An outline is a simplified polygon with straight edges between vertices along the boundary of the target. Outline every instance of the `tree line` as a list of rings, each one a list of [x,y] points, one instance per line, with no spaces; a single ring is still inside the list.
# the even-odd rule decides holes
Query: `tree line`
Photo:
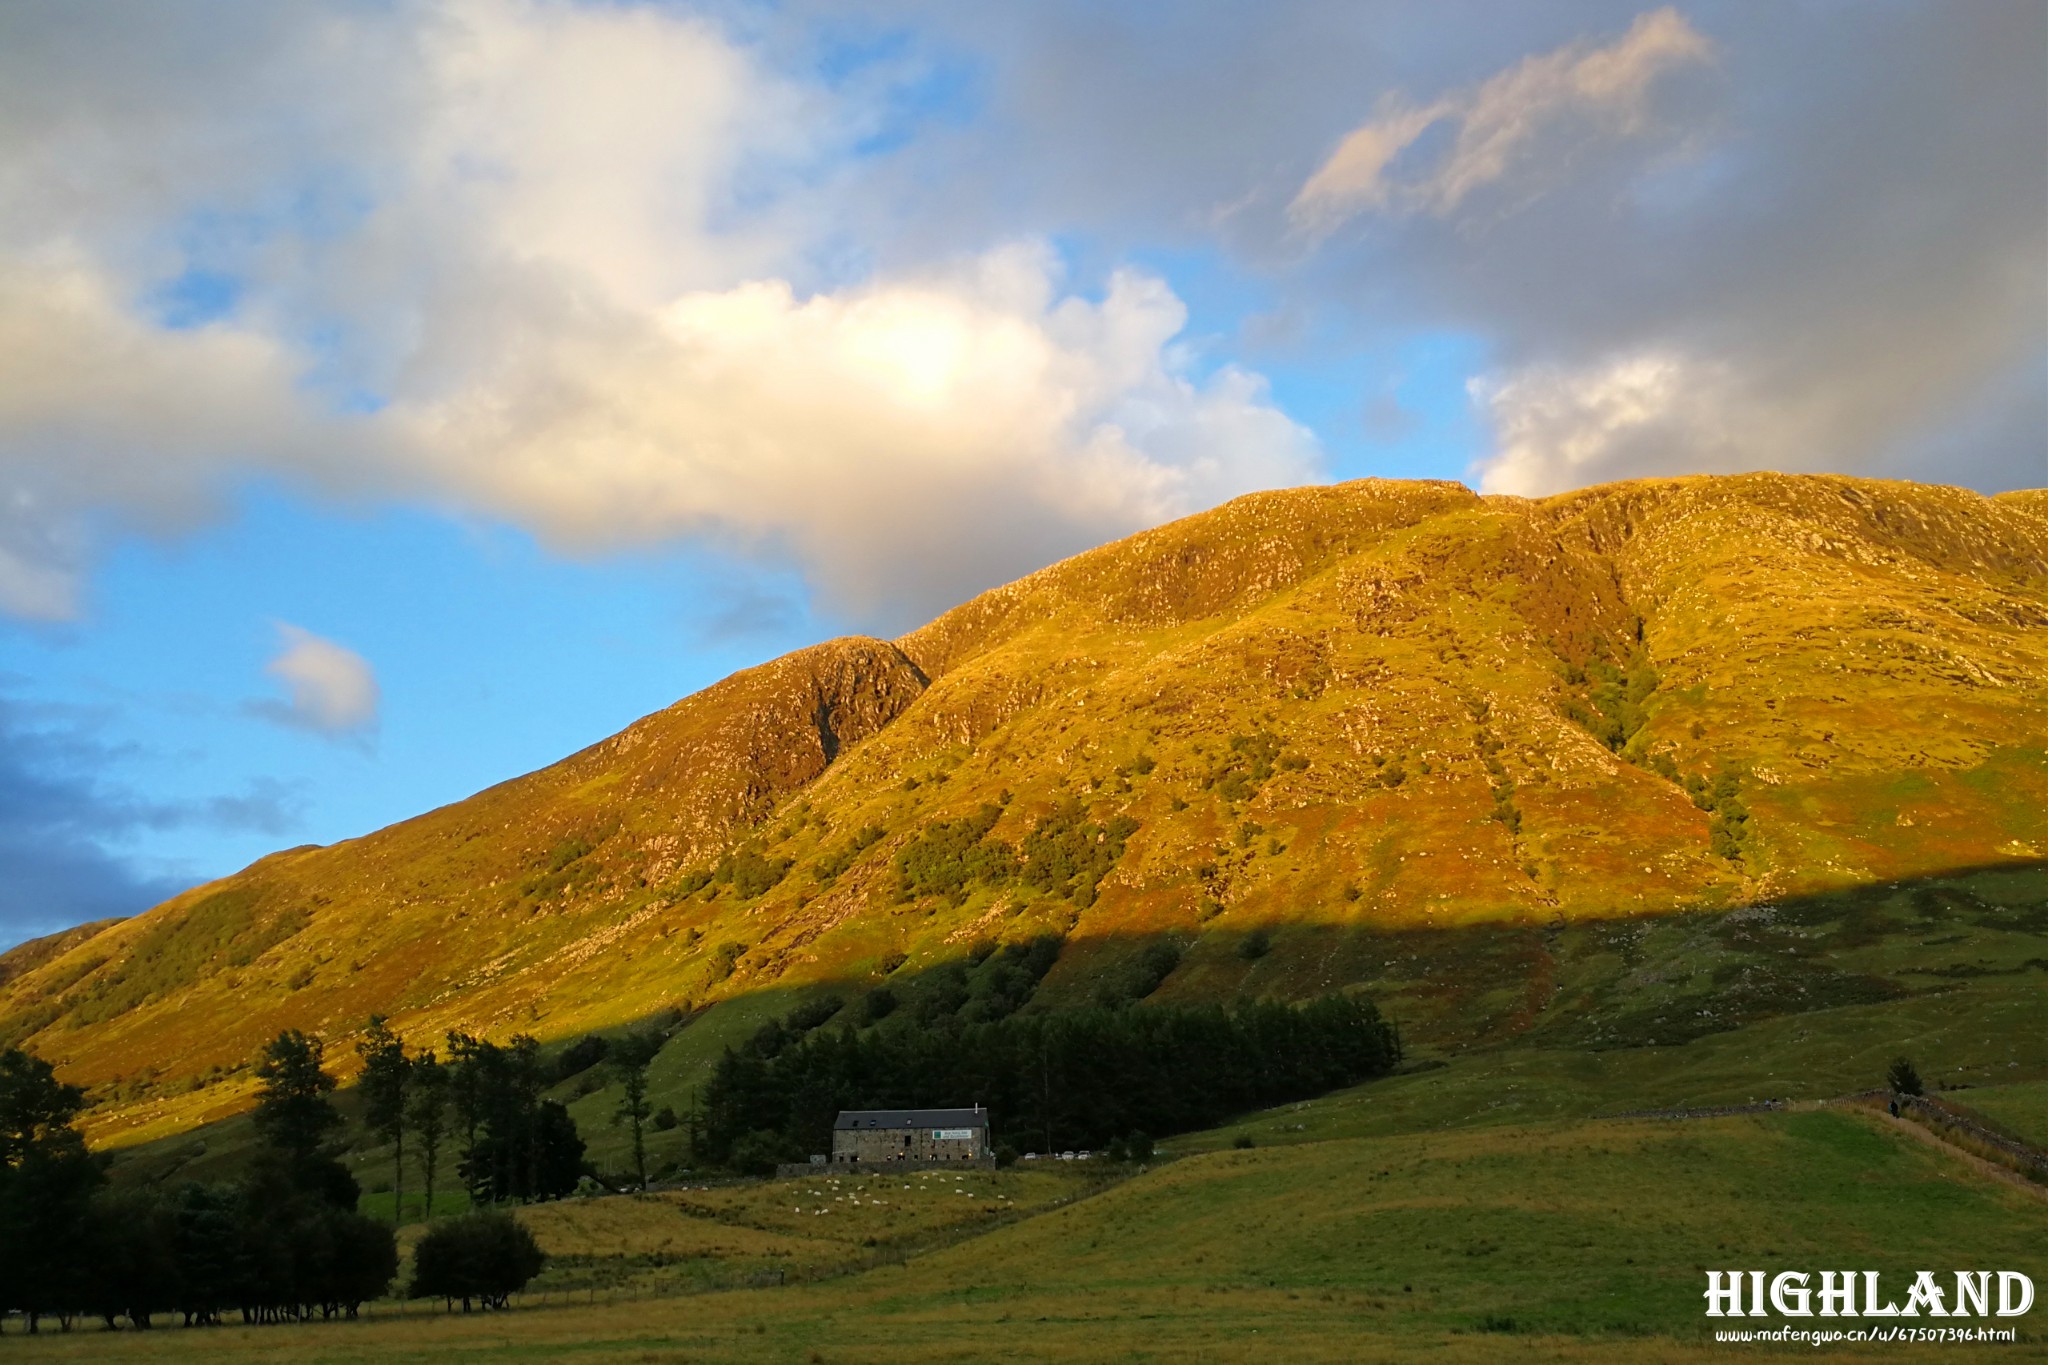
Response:
[[[382,1294],[398,1270],[392,1230],[356,1212],[359,1187],[337,1157],[334,1138],[343,1121],[328,1097],[335,1083],[323,1068],[320,1040],[288,1030],[266,1047],[257,1071],[261,1091],[254,1117],[259,1148],[241,1181],[211,1185],[188,1183],[170,1192],[108,1188],[104,1160],[88,1151],[73,1122],[85,1103],[82,1089],[59,1081],[48,1063],[19,1049],[0,1053],[0,1310],[20,1311],[32,1333],[47,1319],[68,1330],[81,1316],[97,1316],[111,1328],[123,1316],[137,1329],[149,1329],[159,1316],[178,1314],[188,1326],[218,1323],[233,1312],[249,1323],[354,1316],[362,1303]]]
[[[444,1145],[452,1139],[460,1144],[453,1170],[472,1207],[560,1198],[574,1191],[589,1172],[583,1141],[564,1103],[543,1097],[547,1088],[601,1064],[624,1091],[615,1119],[629,1128],[638,1184],[646,1184],[644,1130],[651,1116],[647,1095],[647,1070],[664,1039],[658,1032],[632,1035],[613,1041],[589,1034],[549,1062],[535,1037],[517,1034],[502,1046],[457,1030],[447,1033],[445,1060],[432,1049],[410,1053],[382,1016],[372,1016],[357,1049],[364,1066],[359,1083],[367,1128],[391,1148],[394,1219],[405,1222],[407,1155],[422,1184],[422,1215],[431,1219]]]
[[[828,1150],[833,1122],[841,1109],[983,1106],[997,1116],[999,1141],[1045,1151],[1103,1148],[1138,1137],[1198,1129],[1245,1111],[1327,1092],[1390,1072],[1402,1057],[1398,1033],[1363,996],[1332,995],[1298,1006],[1261,1002],[1231,1008],[1147,1006],[1013,1014],[984,1022],[955,1022],[951,1027],[815,1027],[808,1034],[785,1023],[765,1027],[750,1042],[723,1055],[702,1096],[700,1158],[756,1173]]]
[[[67,1330],[83,1316],[148,1330],[160,1317],[177,1316],[188,1326],[217,1324],[236,1313],[245,1324],[354,1317],[362,1304],[384,1294],[399,1271],[393,1228],[359,1213],[360,1187],[340,1158],[344,1119],[331,1098],[335,1086],[320,1039],[287,1029],[266,1045],[257,1068],[256,1152],[236,1182],[182,1184],[169,1190],[112,1187],[105,1157],[89,1152],[74,1123],[86,1100],[82,1088],[59,1081],[49,1063],[19,1048],[0,1052],[0,1315],[18,1311],[33,1334],[48,1320]],[[456,1170],[475,1207],[558,1196],[573,1190],[585,1172],[583,1142],[563,1105],[540,1097],[552,1076],[531,1037],[500,1046],[458,1032],[449,1036],[449,1060],[408,1052],[381,1019],[373,1018],[361,1044],[365,1125],[395,1147],[394,1214],[400,1209],[408,1136],[430,1208],[445,1140],[459,1141]],[[500,1307],[539,1270],[544,1257],[528,1232],[503,1212],[487,1208],[435,1226],[416,1251],[410,1294]]]

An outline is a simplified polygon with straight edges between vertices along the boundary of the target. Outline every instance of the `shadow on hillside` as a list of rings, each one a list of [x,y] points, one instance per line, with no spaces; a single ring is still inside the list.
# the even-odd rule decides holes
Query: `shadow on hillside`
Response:
[[[2048,998],[2048,861],[2018,861],[1719,910],[1627,919],[1389,931],[1362,925],[1290,924],[1134,936],[1002,939],[1000,927],[948,960],[861,978],[747,990],[695,1012],[650,1016],[604,1033],[659,1031],[668,1039],[655,1065],[657,1097],[681,1108],[724,1048],[743,1046],[766,1030],[790,1035],[839,1026],[949,1028],[1031,1011],[1275,998],[1298,1001],[1333,991],[1364,991],[1398,1025],[1409,1048],[1437,1057],[1505,1045],[1588,1051],[1674,1046],[1788,1015],[1912,1000],[1978,983]],[[216,1178],[233,1170],[253,1140],[244,1116],[136,1147],[118,1157],[125,1179]],[[614,1099],[602,1065],[560,1078],[551,1093],[577,1107],[588,1137],[601,1142]],[[560,1058],[574,1038],[545,1038],[549,1059]]]
[[[1937,875],[1785,898],[1739,908],[1612,920],[1389,930],[1318,923],[1101,938],[1073,935],[1021,1007],[1041,1009],[1262,998],[1307,999],[1331,991],[1364,990],[1401,1026],[1409,1042],[1442,1052],[1517,1041],[1595,1049],[1674,1045],[1777,1016],[1919,996],[1974,979],[2048,974],[2048,860],[1960,868]],[[1015,993],[990,978],[1015,970],[1011,948],[991,937],[951,961],[888,977],[811,986],[800,999],[838,995],[855,1018],[877,990],[932,1026],[972,1013],[982,998]]]

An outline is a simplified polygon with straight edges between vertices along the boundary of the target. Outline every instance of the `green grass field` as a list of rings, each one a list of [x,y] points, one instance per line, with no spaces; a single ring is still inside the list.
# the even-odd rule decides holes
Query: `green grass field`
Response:
[[[1947,1097],[1989,1118],[1992,1122],[2035,1146],[2048,1149],[2048,1081],[2035,1081],[1962,1090]]]
[[[509,1359],[613,1361],[1264,1360],[1684,1360],[1716,1357],[1700,1301],[1704,1269],[1859,1267],[1901,1278],[1920,1268],[2019,1268],[2048,1285],[2048,1200],[1992,1181],[1864,1113],[1828,1110],[1680,1121],[1549,1122],[1207,1151],[1097,1186],[1072,1169],[833,1181],[819,1178],[557,1204],[523,1212],[559,1264],[510,1314],[465,1316],[380,1304],[367,1322],[106,1335],[94,1328],[6,1347],[25,1361],[215,1357],[309,1362]],[[792,1284],[684,1294],[715,1263],[734,1281],[770,1265],[789,1269]],[[2031,1335],[1998,1359],[2038,1357],[2048,1346],[2040,1308],[2019,1325]],[[1838,1347],[1826,1359],[1876,1358]]]

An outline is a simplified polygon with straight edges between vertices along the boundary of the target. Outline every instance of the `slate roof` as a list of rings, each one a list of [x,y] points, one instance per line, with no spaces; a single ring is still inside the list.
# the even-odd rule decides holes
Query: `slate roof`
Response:
[[[988,1111],[979,1107],[965,1109],[922,1109],[855,1111],[840,1111],[835,1124],[835,1130],[890,1130],[936,1128],[973,1128],[986,1129],[988,1125]]]

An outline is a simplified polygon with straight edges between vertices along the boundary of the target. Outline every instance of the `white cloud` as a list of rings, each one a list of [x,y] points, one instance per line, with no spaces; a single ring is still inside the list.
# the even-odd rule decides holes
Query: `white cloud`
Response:
[[[374,435],[359,428],[345,431],[297,392],[294,359],[275,339],[224,323],[186,331],[157,327],[125,304],[107,273],[71,250],[0,261],[0,611],[32,619],[64,619],[78,612],[90,542],[88,517],[97,514],[159,530],[190,526],[209,512],[219,481],[229,469],[267,465],[338,477],[342,457]]]
[[[264,670],[284,685],[289,700],[251,702],[250,712],[280,723],[331,735],[359,735],[375,727],[381,692],[370,664],[356,652],[295,625],[281,622],[277,624],[282,649]]]
[[[1478,85],[1417,106],[1396,93],[1383,97],[1373,119],[1348,134],[1291,201],[1289,215],[1297,229],[1321,235],[1361,212],[1399,209],[1447,216],[1483,187],[1505,180],[1522,164],[1539,158],[1547,138],[1572,135],[1617,138],[1639,133],[1648,118],[1650,87],[1664,72],[1710,58],[1711,45],[1673,8],[1641,14],[1620,39],[1599,48],[1582,41],[1526,59]],[[1399,160],[1439,122],[1456,125],[1453,143],[1425,172],[1400,175]]]
[[[1272,406],[1258,377],[1230,368],[1200,376],[1173,345],[1186,309],[1161,280],[1121,272],[1099,300],[1063,294],[1056,258],[1037,243],[1000,248],[953,266],[818,286],[811,257],[838,251],[834,214],[818,198],[833,156],[861,133],[866,112],[775,75],[712,24],[671,12],[508,0],[424,0],[290,25],[259,9],[208,100],[122,46],[112,74],[148,98],[28,80],[22,100],[33,134],[0,151],[0,611],[57,617],[74,611],[92,523],[106,514],[159,531],[193,524],[222,484],[245,471],[510,520],[584,553],[702,534],[796,557],[838,603],[899,621],[1074,549],[1257,486],[1312,477],[1319,457],[1311,437]],[[204,327],[177,329],[149,314],[150,291],[192,264],[232,274],[243,297]],[[37,60],[36,43],[0,44],[0,83]],[[356,88],[375,70],[376,100]]]
[[[1492,421],[1496,448],[1480,468],[1482,492],[1539,496],[1615,477],[1622,471],[1640,473],[1643,454],[1658,445],[1683,452],[1686,463],[1700,444],[1727,444],[1719,425],[1725,420],[1725,376],[1703,376],[1696,365],[1673,353],[1650,353],[1622,357],[1577,371],[1539,365],[1500,378],[1471,381],[1468,391]]]
[[[1202,382],[1188,376],[1169,344],[1185,323],[1185,307],[1160,280],[1130,271],[1116,274],[1100,302],[1057,295],[1056,262],[1044,247],[1027,244],[996,250],[953,271],[801,297],[782,279],[684,295],[654,315],[617,319],[522,349],[486,381],[395,414],[448,495],[522,523],[571,548],[652,542],[701,530],[790,546],[839,602],[872,612],[888,602],[943,605],[961,590],[1103,536],[1125,532],[1257,486],[1310,477],[1318,457],[1312,438],[1270,405],[1257,378],[1228,368]]]
[[[1539,496],[1607,481],[1650,476],[1758,470],[1825,470],[1835,466],[1827,434],[1850,424],[1830,395],[1796,395],[1760,382],[1732,364],[1669,348],[1620,353],[1579,367],[1538,364],[1471,381],[1467,389],[1494,429],[1494,449],[1474,468],[1483,492]]]

